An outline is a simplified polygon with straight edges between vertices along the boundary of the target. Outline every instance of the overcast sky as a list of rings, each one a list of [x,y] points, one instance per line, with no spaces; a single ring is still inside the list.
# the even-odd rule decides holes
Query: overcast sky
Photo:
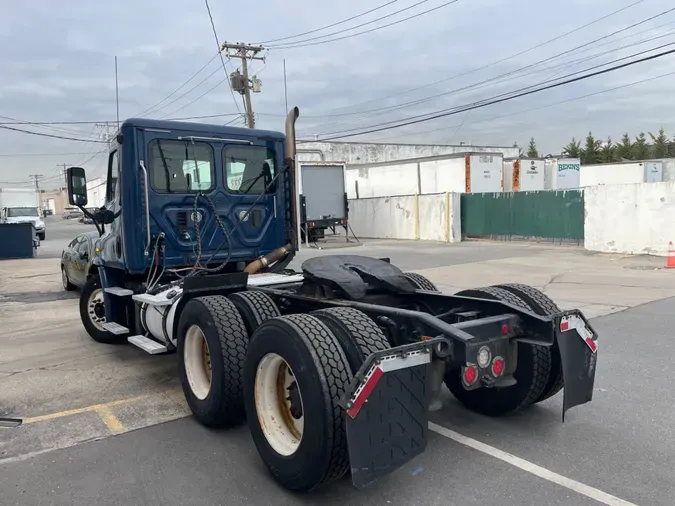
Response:
[[[398,0],[372,13],[322,31],[267,44],[266,62],[252,62],[250,71],[262,80],[262,92],[252,95],[259,127],[282,131],[285,112],[283,62],[286,58],[289,106],[298,105],[301,112],[297,133],[306,138],[367,127],[475,102],[666,44],[675,44],[675,11],[532,68],[497,78],[604,36],[674,7],[671,0],[645,0],[626,10],[531,51],[526,50],[635,2],[631,0],[568,0],[564,2],[525,0],[462,0],[407,21],[369,33],[323,44],[286,48],[276,46],[314,38],[361,24],[410,6],[421,0]],[[138,115],[179,118],[223,114],[206,122],[243,124],[238,111],[226,82],[220,60],[216,58],[185,87],[158,105],[216,55],[216,44],[203,0],[157,0],[102,2],[78,0],[31,0],[24,2],[0,1],[0,125],[52,135],[96,140],[103,130],[92,124],[62,125],[7,124],[19,122],[115,121],[114,55],[118,57],[121,119]],[[525,146],[533,135],[542,153],[557,153],[572,137],[583,138],[591,129],[597,137],[618,139],[626,130],[632,136],[664,127],[670,138],[675,134],[675,54],[591,79],[503,103],[418,124],[345,139],[351,141],[496,144]],[[258,0],[248,13],[241,3],[209,0],[220,41],[260,43],[310,31],[382,5],[386,0],[327,2]],[[45,187],[57,184],[58,164],[84,164],[90,177],[102,173],[105,155],[93,156],[106,145],[30,135],[0,128],[0,183],[27,181],[28,174],[43,174]],[[414,8],[360,28],[310,42],[342,37],[390,23],[444,4],[448,0],[428,0]],[[673,75],[612,91],[607,90],[673,72]],[[226,64],[229,73],[241,63],[234,60]]]

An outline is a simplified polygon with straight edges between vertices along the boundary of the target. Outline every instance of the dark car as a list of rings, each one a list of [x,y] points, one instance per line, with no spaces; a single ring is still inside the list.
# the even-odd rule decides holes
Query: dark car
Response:
[[[94,241],[100,236],[95,230],[77,235],[63,250],[61,260],[61,267],[62,281],[64,289],[69,291],[81,288],[87,280],[94,256],[95,248]]]

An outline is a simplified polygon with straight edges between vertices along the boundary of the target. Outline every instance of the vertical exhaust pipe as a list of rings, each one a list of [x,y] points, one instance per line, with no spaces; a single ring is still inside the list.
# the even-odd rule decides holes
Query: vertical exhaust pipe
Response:
[[[293,107],[288,113],[285,123],[285,136],[286,158],[285,162],[289,164],[288,170],[289,170],[290,187],[291,201],[290,205],[291,209],[291,245],[294,252],[299,251],[300,223],[300,213],[299,215],[300,202],[297,183],[296,146],[296,138],[295,125],[296,121],[299,116],[299,111],[298,107]]]

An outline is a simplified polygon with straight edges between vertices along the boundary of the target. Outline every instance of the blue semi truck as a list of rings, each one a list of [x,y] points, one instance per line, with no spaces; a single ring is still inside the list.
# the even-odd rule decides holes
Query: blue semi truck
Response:
[[[529,286],[514,284],[481,287],[451,295],[441,293],[429,278],[402,271],[383,258],[338,254],[309,258],[296,271],[288,268],[299,247],[301,212],[295,156],[295,123],[300,112],[295,107],[287,115],[285,133],[193,123],[132,118],[123,123],[110,149],[105,205],[91,213],[87,208],[86,173],[81,167],[67,169],[69,201],[93,219],[99,232],[94,263],[80,297],[80,317],[90,337],[101,343],[128,342],[151,354],[175,353],[185,399],[196,419],[204,425],[224,427],[247,423],[260,456],[275,479],[288,489],[306,492],[350,473],[354,485],[361,488],[425,451],[427,436],[427,415],[443,385],[468,408],[491,417],[525,409],[564,390],[563,411],[592,400],[598,337],[579,310],[562,311],[545,294]]]

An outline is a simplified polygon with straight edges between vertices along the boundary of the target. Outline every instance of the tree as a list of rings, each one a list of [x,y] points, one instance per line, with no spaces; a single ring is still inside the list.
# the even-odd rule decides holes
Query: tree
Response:
[[[615,161],[616,155],[616,147],[613,143],[610,137],[608,137],[606,143],[602,148],[600,154],[600,161],[603,163],[610,163]]]
[[[636,137],[635,143],[633,145],[633,160],[643,160],[649,158],[649,147],[647,143],[646,137],[644,133],[640,133],[640,135]]]
[[[580,156],[582,164],[594,164],[599,163],[600,157],[600,141],[596,140],[590,131],[586,137],[585,146],[581,151],[581,156]]]
[[[616,150],[616,156],[620,159],[630,160],[634,159],[633,156],[633,145],[630,138],[628,133],[624,133],[621,143],[617,145]]]
[[[527,156],[531,158],[537,158],[540,156],[539,155],[534,138],[531,138],[530,141],[527,153]]]
[[[663,128],[660,128],[658,136],[656,136],[650,132],[649,134],[652,140],[653,144],[653,156],[656,158],[664,158],[668,156],[669,150],[669,141],[667,137]]]
[[[673,141],[669,143],[669,150],[668,150],[670,158],[671,157],[675,157],[675,136],[674,134]]]
[[[580,158],[581,155],[580,142],[575,140],[574,136],[569,144],[563,147],[563,154],[568,157],[573,158]]]

